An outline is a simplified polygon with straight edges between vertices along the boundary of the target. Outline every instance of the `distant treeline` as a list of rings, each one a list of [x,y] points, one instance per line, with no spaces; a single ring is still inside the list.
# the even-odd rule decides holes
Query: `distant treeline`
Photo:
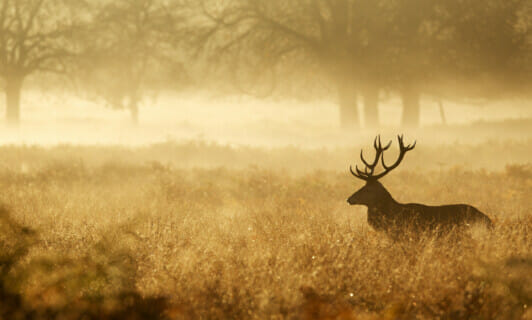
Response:
[[[46,74],[56,75],[59,83],[85,98],[102,102],[113,108],[129,110],[134,122],[138,121],[139,106],[162,90],[202,89],[227,94],[249,94],[261,97],[273,95],[303,99],[330,97],[338,102],[342,126],[379,126],[378,102],[391,95],[401,97],[403,104],[402,125],[415,127],[419,125],[420,101],[423,95],[439,101],[446,100],[464,101],[518,98],[530,98],[532,78],[532,0],[224,0],[0,0],[0,74],[6,98],[6,118],[13,124],[20,122],[20,98],[24,83],[28,78]],[[358,99],[363,102],[363,112],[359,116]]]

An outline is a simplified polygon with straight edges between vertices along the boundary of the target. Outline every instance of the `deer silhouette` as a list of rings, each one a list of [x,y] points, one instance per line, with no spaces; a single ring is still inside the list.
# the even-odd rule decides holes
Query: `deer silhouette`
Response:
[[[414,203],[402,204],[394,200],[392,196],[378,180],[400,165],[407,152],[414,149],[416,142],[411,145],[404,145],[403,136],[398,136],[399,150],[399,157],[392,165],[387,166],[384,160],[384,151],[388,150],[392,142],[383,147],[379,135],[374,140],[375,159],[371,162],[366,161],[361,150],[360,157],[365,167],[362,171],[355,165],[355,171],[350,167],[351,174],[357,178],[365,181],[366,185],[356,192],[347,200],[350,205],[363,205],[368,207],[367,218],[368,224],[378,231],[383,231],[395,238],[398,234],[406,230],[421,231],[448,230],[458,226],[468,226],[479,223],[492,228],[492,222],[485,214],[470,205],[462,204],[435,206],[430,206]],[[384,171],[378,174],[374,173],[380,159]]]

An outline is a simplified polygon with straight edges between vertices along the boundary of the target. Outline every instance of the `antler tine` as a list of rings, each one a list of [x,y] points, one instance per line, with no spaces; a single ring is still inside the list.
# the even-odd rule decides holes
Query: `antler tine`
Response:
[[[378,149],[378,142],[380,142],[380,135],[377,135],[374,140],[374,148],[377,149]]]
[[[361,150],[360,157],[366,168],[365,167],[366,174],[371,175],[373,172],[379,161],[380,155],[384,149],[385,151],[386,149],[385,147],[383,150],[380,140],[380,136],[379,136],[375,138],[374,143],[374,147],[376,151],[374,162],[370,164],[363,156],[363,150]],[[369,168],[369,173],[368,171]]]
[[[358,168],[357,166],[356,169],[357,172],[355,173],[353,170],[351,165],[349,168],[352,175],[358,178],[363,180],[367,180],[366,174],[365,176]]]
[[[376,150],[382,152],[388,150],[391,145],[392,141],[388,141],[390,142],[384,147],[382,145],[381,139],[380,135],[378,135],[375,140],[374,147]]]
[[[371,165],[364,159],[363,154],[363,150],[361,150],[360,155],[360,157],[362,161],[366,167],[370,167]]]
[[[380,150],[384,151],[388,150],[390,147],[392,143],[391,139],[388,144],[383,148]]]
[[[375,141],[376,156],[375,161],[373,165],[373,169],[375,168],[379,160],[384,158],[383,152],[389,149],[392,143],[391,139],[385,147],[382,146],[380,135],[378,135]],[[377,141],[378,139],[378,143]]]
[[[404,139],[403,135],[398,135],[399,144],[400,146],[400,150],[410,151],[411,150],[415,148],[417,141],[413,141],[415,142],[406,146],[404,144],[403,137]]]
[[[381,163],[383,167],[385,170],[385,172],[389,170],[389,167],[386,166],[384,159],[384,155],[382,155],[381,158]]]
[[[399,165],[403,159],[406,153],[414,148],[416,144],[416,142],[415,141],[412,145],[408,145],[405,147],[403,140],[403,135],[398,135],[399,151],[399,156],[395,163],[393,165],[389,166],[386,165],[384,159],[384,154],[381,155],[381,161],[382,165],[385,170],[384,172],[374,177],[376,179],[382,178],[384,176]]]
[[[365,166],[364,171],[360,170],[356,165],[354,171],[351,165],[350,167],[350,171],[352,175],[356,177],[366,181],[371,180],[376,180],[382,177],[392,170],[398,166],[404,157],[405,153],[411,150],[416,146],[416,141],[411,145],[404,146],[403,135],[398,135],[398,139],[400,151],[399,157],[393,165],[389,166],[385,164],[384,156],[384,152],[390,148],[392,141],[388,141],[390,142],[383,147],[380,135],[378,135],[375,139],[373,144],[375,149],[375,159],[372,164],[366,160],[363,155],[363,149],[360,153],[360,157],[362,161]],[[375,169],[379,162],[380,160],[385,171],[378,175],[374,175]]]
[[[355,166],[355,168],[358,174],[365,177],[367,177],[370,175],[366,172],[368,171],[366,169],[365,172],[362,171],[358,169],[358,166]]]

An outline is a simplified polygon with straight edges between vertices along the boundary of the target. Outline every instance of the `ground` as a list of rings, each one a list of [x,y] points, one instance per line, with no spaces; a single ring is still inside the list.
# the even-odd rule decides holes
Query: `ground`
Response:
[[[236,148],[200,143],[179,144],[169,143],[142,148],[61,146],[50,148],[4,146],[0,151],[3,166],[0,170],[1,195],[0,238],[0,318],[13,319],[22,317],[76,319],[83,314],[97,318],[138,318],[158,316],[171,319],[192,318],[247,319],[269,318],[286,319],[472,319],[530,319],[532,301],[532,242],[530,231],[532,224],[532,170],[529,164],[510,163],[501,153],[526,156],[531,142],[508,141],[500,144],[484,143],[468,148],[462,145],[443,145],[439,154],[452,160],[452,164],[432,165],[435,152],[421,148],[408,155],[405,164],[381,181],[398,201],[432,204],[465,203],[473,205],[491,217],[496,225],[492,232],[477,227],[464,234],[452,233],[442,238],[426,236],[419,240],[394,242],[367,226],[365,208],[348,206],[345,199],[363,185],[347,173],[347,165],[356,159],[358,151],[339,149],[323,150]],[[485,166],[474,165],[472,159],[480,154]]]

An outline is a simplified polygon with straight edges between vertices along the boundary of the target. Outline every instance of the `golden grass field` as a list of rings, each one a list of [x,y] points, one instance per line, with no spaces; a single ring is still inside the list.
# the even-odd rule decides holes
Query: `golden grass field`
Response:
[[[232,148],[198,143],[179,145],[171,143],[135,149],[116,147],[0,147],[0,206],[0,319],[157,319],[532,319],[532,169],[530,162],[532,140],[522,142],[486,143],[473,146],[453,145],[420,148],[408,155],[403,166],[381,181],[398,201],[432,204],[463,203],[474,205],[495,220],[493,232],[475,228],[463,235],[455,232],[439,238],[428,235],[419,240],[394,242],[367,226],[365,208],[348,206],[345,199],[363,184],[347,174],[347,164],[358,159],[358,149],[321,150]]]

